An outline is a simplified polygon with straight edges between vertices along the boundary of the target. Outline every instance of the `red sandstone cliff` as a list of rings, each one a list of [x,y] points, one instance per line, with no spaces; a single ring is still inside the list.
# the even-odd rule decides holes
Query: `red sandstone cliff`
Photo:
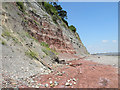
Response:
[[[60,53],[64,53],[77,54],[79,55],[84,54],[88,54],[87,51],[79,37],[79,36],[76,32],[75,34],[69,30],[69,29],[62,26],[62,23],[59,23],[60,20],[58,20],[59,25],[56,25],[52,20],[50,23],[49,19],[53,18],[48,16],[47,15],[49,14],[41,15],[38,14],[34,12],[33,13],[34,5],[32,5],[31,10],[28,10],[29,17],[25,15],[24,18],[27,22],[27,25],[26,22],[22,22],[25,24],[26,24],[25,29],[26,30],[34,37],[40,42],[45,42],[49,44],[50,48],[55,50]],[[42,10],[42,12],[41,13],[46,11]]]

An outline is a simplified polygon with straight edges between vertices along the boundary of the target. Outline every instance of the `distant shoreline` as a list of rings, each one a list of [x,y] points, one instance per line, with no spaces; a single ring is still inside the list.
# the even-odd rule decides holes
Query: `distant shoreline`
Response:
[[[90,54],[93,55],[98,55],[111,56],[120,56],[120,52],[112,52],[108,53],[102,53]]]
[[[118,58],[119,56],[108,56],[108,55],[92,55],[88,57],[85,60],[93,61],[93,62],[96,62],[100,64],[103,64],[103,65],[111,65],[115,67],[118,67],[118,65],[120,64],[120,62],[118,62]],[[118,64],[119,63],[119,64]]]

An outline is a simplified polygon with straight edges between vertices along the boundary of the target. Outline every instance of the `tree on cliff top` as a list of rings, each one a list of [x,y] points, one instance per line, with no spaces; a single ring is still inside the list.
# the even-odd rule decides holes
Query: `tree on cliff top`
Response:
[[[53,2],[53,6],[55,7],[57,11],[59,16],[63,19],[67,19],[67,12],[64,10],[63,9],[61,6],[62,5],[59,5],[55,2]]]
[[[67,17],[67,12],[64,10],[63,9],[61,6],[62,5],[59,5],[55,2],[47,3],[49,2],[42,2],[42,3],[45,8],[48,14],[49,13],[51,15],[52,15],[53,20],[56,24],[58,22],[56,21],[59,15],[60,18],[61,16],[62,21],[67,25],[69,29],[75,33],[76,31],[76,30],[75,26],[72,25],[68,26],[68,22],[66,21]]]
[[[42,3],[44,7],[47,12],[48,13],[52,15],[57,15],[58,13],[55,7],[52,5],[46,2],[44,2]]]

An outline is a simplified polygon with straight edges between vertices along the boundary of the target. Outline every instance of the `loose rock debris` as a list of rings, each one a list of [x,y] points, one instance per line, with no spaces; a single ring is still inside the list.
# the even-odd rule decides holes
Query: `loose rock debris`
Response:
[[[74,66],[66,65],[68,66],[64,65],[61,67],[57,67],[52,73],[45,75],[38,74],[30,77],[31,78],[17,81],[13,80],[16,83],[12,83],[11,84],[9,79],[6,79],[9,77],[4,77],[3,86],[4,87],[8,87],[8,88],[12,87],[27,88],[60,88],[117,88],[118,86],[118,73],[116,73],[118,69],[113,67],[109,65],[96,65],[98,64],[90,61],[80,60],[72,60],[74,61],[69,61],[66,63],[72,63],[70,64]],[[94,64],[94,69],[92,69],[93,67]],[[78,64],[78,65],[75,64],[79,63]]]

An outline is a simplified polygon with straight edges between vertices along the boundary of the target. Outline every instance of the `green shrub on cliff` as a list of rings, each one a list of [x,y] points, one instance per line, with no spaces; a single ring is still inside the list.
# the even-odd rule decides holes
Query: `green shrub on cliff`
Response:
[[[58,13],[55,7],[47,2],[44,2],[42,3],[47,13],[51,15],[52,17],[52,21],[53,19],[54,23],[58,24],[57,21],[57,20],[59,17],[58,18]]]
[[[1,43],[3,45],[7,45],[7,44],[3,39]]]
[[[64,19],[61,20],[68,26],[68,22]]]
[[[3,37],[7,37],[5,36],[10,37],[11,37],[11,33],[10,32],[6,30],[7,31],[2,32],[1,36]]]
[[[47,55],[49,55],[50,51],[51,52],[57,55],[58,53],[54,50],[48,47],[50,46],[45,42],[41,42],[41,46],[46,47],[41,50]]]
[[[58,54],[56,51],[49,48],[42,48],[42,51],[47,55],[49,55],[51,52],[55,54],[55,55],[59,55]]]
[[[38,22],[34,20],[34,22],[37,26],[38,25],[40,24]]]
[[[44,2],[43,5],[45,8],[45,9],[47,12],[48,13],[52,15],[55,15],[56,13],[56,16],[58,12],[57,11],[55,7],[47,2]]]
[[[41,46],[43,46],[47,48],[49,48],[49,45],[45,42],[41,42]]]
[[[53,14],[52,19],[54,22],[54,23],[58,24],[57,21],[57,17],[58,16],[54,15]]]
[[[23,2],[16,2],[16,4],[17,4],[20,11],[25,12],[25,7]]]
[[[54,22],[54,23],[58,24],[57,21],[58,19],[62,21],[64,22],[62,23],[65,23],[68,27],[68,22],[64,19],[67,19],[67,13],[64,9],[63,11],[61,6],[54,2],[53,5],[51,2],[51,4],[47,2],[42,2],[43,7],[44,7],[47,12],[47,13],[51,15]],[[41,3],[40,2],[40,4],[41,4]]]
[[[44,48],[44,49],[41,50],[47,55],[49,55],[49,50],[48,50]]]
[[[70,24],[69,29],[75,33],[76,32],[76,28],[72,25],[71,26]]]
[[[44,7],[47,12],[47,13],[51,15],[54,22],[54,23],[58,24],[57,21],[57,20],[61,20],[63,22],[63,26],[66,28],[68,28],[73,32],[74,32],[75,34],[76,30],[75,26],[72,25],[68,26],[68,22],[66,21],[67,17],[67,12],[65,10],[64,11],[62,7],[55,2],[50,2],[52,3],[46,2],[42,2],[43,7]],[[66,24],[66,25],[65,26],[65,24]]]

